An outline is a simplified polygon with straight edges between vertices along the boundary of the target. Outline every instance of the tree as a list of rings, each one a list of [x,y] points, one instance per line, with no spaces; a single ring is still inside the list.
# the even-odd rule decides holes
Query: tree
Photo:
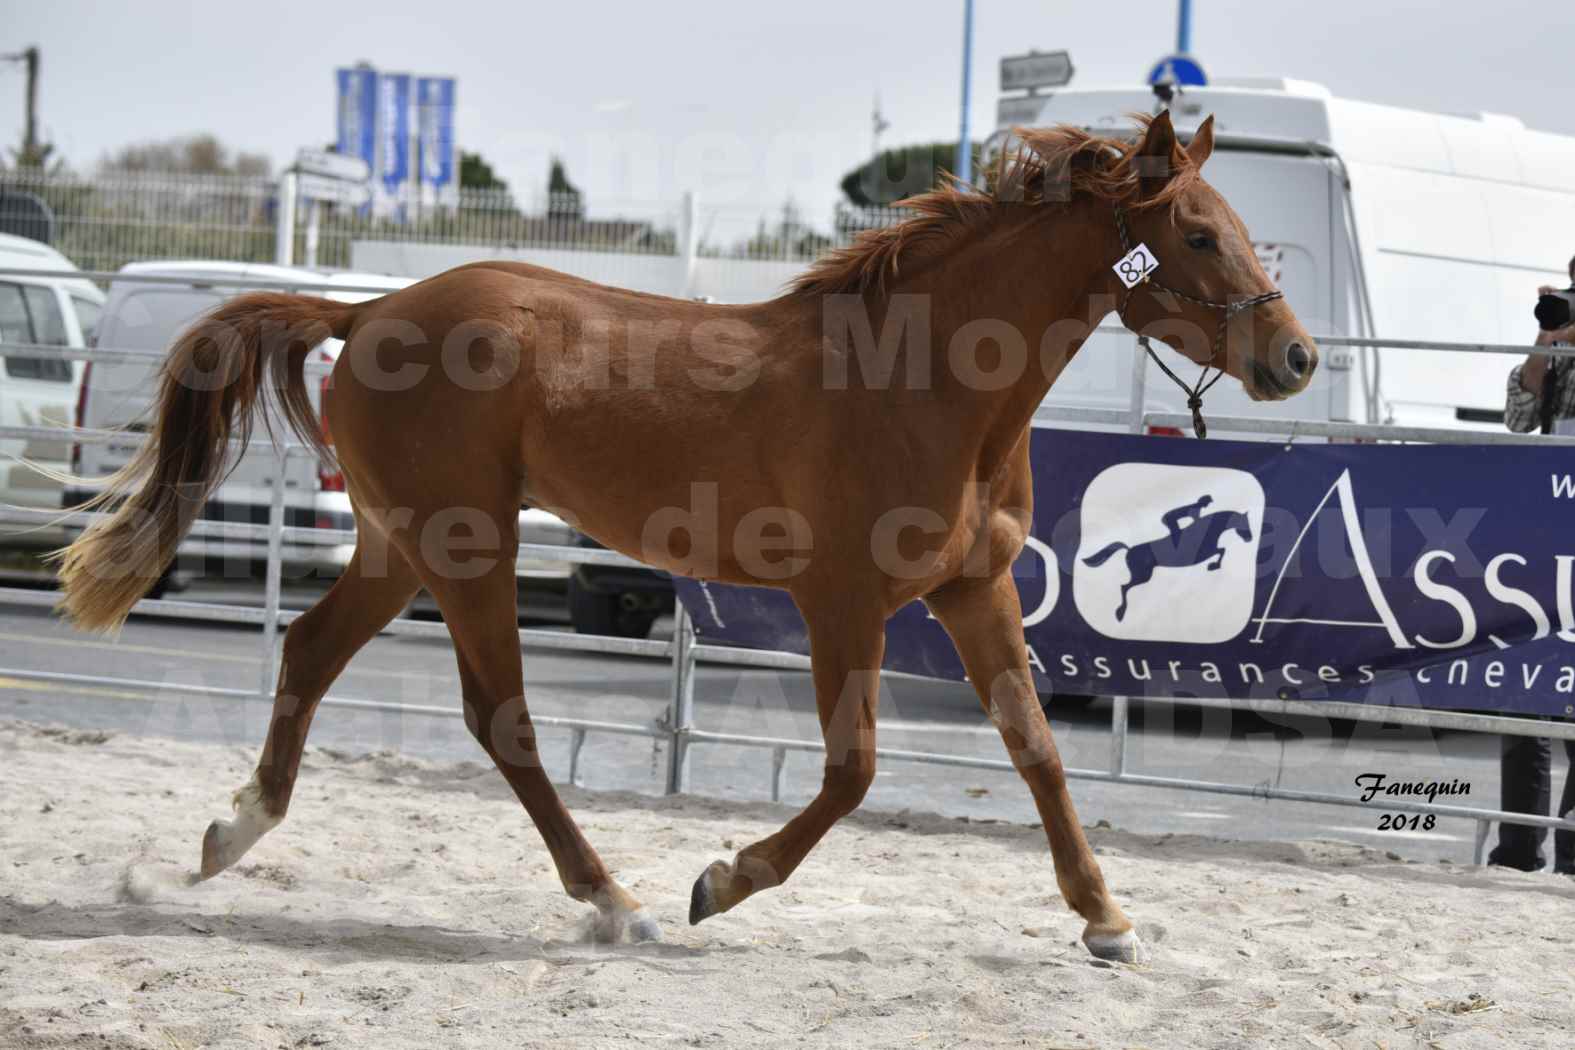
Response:
[[[498,177],[491,166],[480,154],[462,151],[460,155],[460,189],[474,189],[506,191],[508,187],[506,181]]]
[[[48,142],[36,143],[30,148],[25,143],[9,150],[12,160],[18,170],[29,170],[46,172],[50,174],[58,174],[64,170],[64,159],[51,159],[54,152],[54,145]],[[0,158],[0,171],[8,170],[2,158]]]
[[[242,151],[233,153],[212,134],[200,133],[161,141],[149,141],[125,146],[103,158],[99,166],[104,172],[124,172],[266,176],[272,167],[266,155]]]
[[[883,150],[875,162],[866,162],[845,175],[840,184],[843,193],[851,204],[863,207],[887,206],[908,197],[934,189],[943,182],[943,176],[955,166],[957,143],[953,141],[922,144]]]
[[[554,218],[579,220],[584,218],[584,205],[582,192],[568,179],[563,161],[557,156],[552,158],[548,186],[548,215]]]

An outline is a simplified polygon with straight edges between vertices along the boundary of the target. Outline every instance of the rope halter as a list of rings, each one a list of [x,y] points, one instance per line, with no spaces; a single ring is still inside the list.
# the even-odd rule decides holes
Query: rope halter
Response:
[[[1117,312],[1124,325],[1136,332],[1126,321],[1125,314],[1134,290],[1144,284],[1184,301],[1219,311],[1220,316],[1209,361],[1204,365],[1196,382],[1189,386],[1158,356],[1145,335],[1137,333],[1138,343],[1167,376],[1187,394],[1187,405],[1191,412],[1193,433],[1200,439],[1207,437],[1207,428],[1201,412],[1203,396],[1226,372],[1219,364],[1229,324],[1237,313],[1283,298],[1283,292],[1277,289],[1235,302],[1219,302],[1205,299],[1179,291],[1146,275],[1126,288]],[[1114,209],[1124,259],[1132,250],[1124,209],[1117,203]],[[1216,373],[1209,377],[1211,367]]]

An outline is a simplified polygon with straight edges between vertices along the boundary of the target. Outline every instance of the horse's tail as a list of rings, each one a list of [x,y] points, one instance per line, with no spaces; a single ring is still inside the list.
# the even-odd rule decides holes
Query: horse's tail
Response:
[[[1110,544],[1084,559],[1084,564],[1093,567],[1098,567],[1119,551],[1128,548],[1128,544],[1118,541]]]
[[[192,325],[173,346],[161,369],[154,425],[147,440],[130,462],[106,480],[106,489],[75,510],[114,505],[112,516],[95,522],[67,548],[56,552],[63,594],[58,607],[82,629],[107,631],[118,629],[132,608],[173,560],[178,547],[211,494],[240,455],[232,454],[231,439],[250,440],[253,406],[266,395],[274,401],[293,432],[325,458],[330,455],[307,390],[303,368],[309,352],[327,337],[346,338],[356,315],[356,307],[320,298],[260,291],[231,299]],[[265,414],[265,427],[274,438],[273,420]]]

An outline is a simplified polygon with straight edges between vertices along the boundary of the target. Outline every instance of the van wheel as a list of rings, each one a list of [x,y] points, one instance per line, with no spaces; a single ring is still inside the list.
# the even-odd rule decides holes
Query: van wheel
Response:
[[[571,577],[567,586],[567,602],[571,621],[577,633],[632,638],[644,638],[648,636],[657,616],[657,611],[640,602],[635,595],[605,594],[590,590]]]
[[[1062,712],[1087,710],[1099,697],[1090,695],[1039,693],[1040,705],[1047,716],[1051,715],[1053,709]]]

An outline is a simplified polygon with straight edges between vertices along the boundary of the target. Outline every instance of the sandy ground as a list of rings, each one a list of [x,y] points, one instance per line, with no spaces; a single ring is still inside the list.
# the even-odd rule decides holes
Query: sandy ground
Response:
[[[0,1047],[208,1047],[594,1047],[644,1043],[698,1046],[1170,1048],[1239,1047],[1571,1047],[1575,1042],[1575,879],[1393,861],[1382,852],[1335,843],[1255,844],[1185,836],[1139,837],[1101,826],[1090,831],[1108,878],[1153,951],[1150,966],[1096,964],[1075,941],[1082,925],[1060,902],[1039,829],[911,814],[859,814],[834,831],[787,885],[693,929],[684,923],[690,884],[706,863],[780,826],[785,807],[565,790],[565,798],[606,860],[665,925],[665,944],[602,946],[586,942],[586,910],[561,894],[543,846],[495,772],[476,763],[436,767],[387,754],[353,757],[311,750],[290,818],[234,870],[207,884],[186,886],[203,829],[250,773],[250,752],[0,722]]]

